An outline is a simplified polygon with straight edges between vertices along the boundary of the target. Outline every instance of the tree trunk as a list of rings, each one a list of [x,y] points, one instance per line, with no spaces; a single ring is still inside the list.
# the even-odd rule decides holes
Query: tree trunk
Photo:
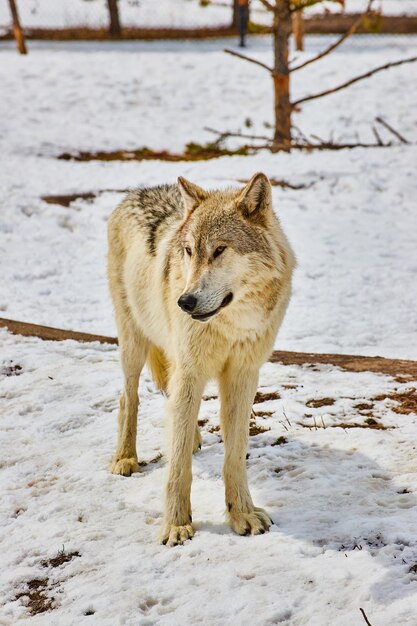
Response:
[[[238,30],[239,26],[239,18],[240,6],[244,6],[246,10],[246,22],[250,21],[249,20],[249,0],[233,0],[233,4],[232,6],[233,10],[232,15],[232,21],[231,26],[237,30]]]
[[[27,54],[27,51],[24,38],[23,32],[21,28],[18,12],[15,0],[9,0],[9,3],[12,16],[13,24],[13,29],[14,35],[18,49],[21,54]]]
[[[294,13],[293,20],[293,34],[294,34],[296,50],[299,51],[304,51],[304,30],[302,10],[299,10]]]
[[[290,9],[290,0],[276,0],[273,24],[274,48],[274,69],[272,74],[274,87],[274,100],[275,126],[272,150],[276,151],[280,149],[289,149],[291,141],[291,114],[290,91],[290,78],[288,60],[289,39],[292,32],[292,25]]]
[[[238,30],[239,14],[239,0],[233,0],[233,7],[232,20],[232,24],[231,24],[234,29]]]
[[[119,16],[118,5],[118,0],[108,0],[108,5],[110,21],[109,27],[110,37],[121,37],[121,29]]]

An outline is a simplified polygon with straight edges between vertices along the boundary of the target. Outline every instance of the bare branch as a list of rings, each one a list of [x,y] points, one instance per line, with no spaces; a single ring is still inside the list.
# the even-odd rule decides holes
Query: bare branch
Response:
[[[403,136],[384,120],[380,117],[376,117],[375,120],[385,127],[388,130],[395,136],[403,143],[405,144],[409,144],[409,143]]]
[[[233,137],[243,138],[257,140],[261,140],[271,142],[273,141],[270,137],[259,135],[253,135],[227,131],[219,131],[210,127],[204,127],[203,131],[204,130],[218,135],[222,138]]]
[[[372,126],[372,130],[377,141],[378,145],[382,146],[383,144],[382,140],[375,126]]]
[[[262,62],[242,54],[229,49],[224,49],[224,52],[229,54],[245,60],[249,62],[257,65],[262,67],[268,71],[272,74],[274,69],[270,67]]]
[[[320,150],[336,150],[362,148],[389,147],[391,144],[354,142],[346,143],[335,143],[331,139],[326,141],[315,135],[311,135],[311,137],[317,139],[319,143],[312,143],[306,138],[305,142],[294,142],[288,145],[287,143],[273,144],[277,150],[299,150],[303,151]],[[222,140],[228,137],[245,138],[266,141],[269,143],[257,145],[246,145],[243,147],[253,150],[260,150],[264,149],[271,150],[273,139],[260,135],[251,135],[237,132],[221,131],[208,127],[204,127],[204,130],[218,135]]]
[[[294,13],[298,11],[304,10],[304,9],[319,3],[323,1],[324,0],[303,0],[305,1],[293,2],[291,4],[290,13]]]
[[[416,62],[417,60],[417,56],[397,61],[388,63],[373,69],[350,80],[338,86],[319,93],[304,97],[297,100],[292,103],[293,107],[305,102],[325,96],[339,91],[359,81],[369,77],[381,71],[404,64]]]
[[[368,619],[366,614],[363,608],[359,608],[360,612],[361,612],[367,626],[372,626]]]
[[[269,11],[270,11],[274,12],[276,7],[267,0],[260,0],[260,1],[265,8]]]
[[[289,72],[293,72],[303,68],[320,59],[330,53],[337,48],[349,37],[357,31],[357,30],[362,24],[364,20],[370,12],[371,6],[374,0],[369,0],[366,10],[364,12],[340,38],[326,49],[314,57],[302,63],[297,66],[290,68]]]

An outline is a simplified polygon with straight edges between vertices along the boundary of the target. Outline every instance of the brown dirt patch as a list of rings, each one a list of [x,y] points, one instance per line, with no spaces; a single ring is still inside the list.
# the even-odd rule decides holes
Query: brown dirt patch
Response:
[[[417,380],[417,361],[390,359],[379,357],[371,357],[352,355],[306,353],[282,351],[274,351],[268,361],[275,363],[281,363],[285,365],[305,365],[315,363],[335,365],[347,371],[360,372],[368,371],[382,373],[395,377],[401,377],[401,381],[411,382]],[[4,327],[14,334],[38,337],[44,340],[60,341],[70,339],[83,342],[97,341],[101,343],[118,344],[117,338],[113,337],[97,335],[30,323],[0,317],[0,327]]]
[[[262,392],[258,391],[255,396],[254,400],[254,404],[256,404],[268,401],[280,399],[281,397],[279,393],[275,391],[269,392]]]
[[[252,414],[257,417],[269,417],[273,415],[273,411],[253,411],[253,413]]]
[[[145,467],[150,464],[154,464],[158,462],[162,459],[162,453],[158,453],[155,457],[147,461],[144,460],[140,461],[139,461],[138,465],[141,467]]]
[[[216,433],[220,431],[220,425],[215,425],[208,428],[208,432],[212,433]]]
[[[86,161],[98,160],[101,161],[146,161],[153,160],[173,162],[186,161],[196,161],[209,160],[225,156],[234,156],[236,155],[245,156],[253,153],[253,149],[249,146],[245,145],[233,150],[220,147],[215,143],[210,143],[203,145],[195,143],[188,143],[183,153],[174,153],[164,150],[156,151],[145,147],[131,150],[97,151],[87,151],[75,153],[64,152],[57,156],[58,160]]]
[[[286,437],[282,436],[280,436],[270,445],[274,446],[278,446],[286,444],[288,441]]]
[[[208,419],[199,419],[198,421],[198,425],[199,427],[203,427],[208,423]]]
[[[43,560],[40,564],[44,567],[58,567],[65,563],[70,562],[73,558],[81,556],[78,551],[68,553],[63,550],[58,552],[57,556],[52,558]]]
[[[391,409],[398,414],[417,414],[417,390],[414,388],[412,388],[403,392],[395,392],[391,394],[381,394],[371,399],[377,401],[381,401],[387,399],[395,401],[398,404]]]
[[[270,428],[261,426],[256,423],[257,422],[251,421],[250,423],[249,432],[249,436],[257,436],[255,435],[261,434],[270,430]]]
[[[57,204],[65,207],[69,207],[71,203],[79,199],[84,200],[91,201],[95,199],[98,194],[93,192],[89,192],[81,193],[79,192],[74,194],[58,195],[47,195],[40,198],[48,204]]]
[[[362,402],[364,403],[359,403],[355,405],[354,404],[354,408],[360,410],[358,411],[372,410],[374,406],[374,404],[369,402]]]
[[[417,361],[394,359],[389,359],[381,357],[370,357],[357,355],[337,354],[326,354],[293,352],[283,351],[274,351],[269,360],[274,363],[277,362],[287,365],[330,364],[341,368],[347,371],[358,372],[368,371],[382,373],[395,377],[401,376],[403,380],[408,382],[417,380]],[[314,366],[312,368],[314,372]]]
[[[47,577],[42,579],[33,579],[27,582],[26,583],[26,589],[16,595],[16,599],[24,598],[27,608],[31,615],[34,615],[53,610],[54,606],[54,598],[48,596],[48,590],[49,580]]]
[[[335,401],[333,398],[327,397],[325,398],[317,399],[313,399],[306,402],[306,406],[310,408],[318,408],[324,406],[330,406],[334,405]]]
[[[207,401],[217,399],[218,396],[216,395],[203,395],[202,398],[203,401]]]

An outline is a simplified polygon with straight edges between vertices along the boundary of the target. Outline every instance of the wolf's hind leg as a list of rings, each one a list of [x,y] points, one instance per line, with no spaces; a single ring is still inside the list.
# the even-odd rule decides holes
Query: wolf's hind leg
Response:
[[[118,420],[118,439],[116,452],[111,464],[111,473],[129,476],[134,472],[138,471],[138,462],[136,448],[137,424],[137,415],[139,402],[138,393],[139,377],[147,356],[148,342],[137,327],[134,321],[123,313],[124,320],[117,319],[118,325],[121,362],[124,375],[124,389],[120,398],[120,406]]]
[[[258,377],[258,370],[249,370],[229,364],[225,369],[220,378],[221,411],[220,416],[225,448],[225,456],[223,474],[225,485],[225,493],[228,519],[233,530],[240,535],[253,534],[261,534],[268,530],[272,522],[264,510],[254,506],[248,487],[246,467],[246,455],[248,442],[250,413],[257,387]]]
[[[198,424],[197,424],[195,429],[194,438],[193,450],[193,454],[197,453],[201,448],[202,446],[202,439],[200,431]]]

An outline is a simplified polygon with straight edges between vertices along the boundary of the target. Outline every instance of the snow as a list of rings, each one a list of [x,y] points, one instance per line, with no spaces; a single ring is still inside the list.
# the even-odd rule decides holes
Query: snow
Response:
[[[217,399],[202,402],[203,448],[193,461],[193,509],[198,533],[186,546],[170,549],[157,545],[165,470],[164,403],[145,370],[140,384],[139,455],[142,469],[129,479],[109,474],[107,467],[115,446],[118,396],[122,386],[117,348],[109,345],[45,342],[0,331],[0,483],[1,487],[0,538],[2,603],[0,624],[67,625],[91,624],[137,626],[191,624],[245,626],[348,626],[365,623],[359,610],[362,606],[373,626],[416,625],[417,504],[416,415],[396,413],[393,400],[373,398],[414,387],[383,375],[345,372],[331,366],[301,367],[267,363],[261,370],[260,389],[278,392],[282,397],[256,405],[256,423],[266,430],[250,438],[249,479],[255,501],[269,511],[275,523],[268,535],[240,538],[225,525]],[[374,118],[381,114],[412,143],[383,149],[231,157],[205,162],[71,162],[55,158],[63,151],[151,148],[181,151],[189,141],[205,142],[213,138],[203,126],[243,130],[246,117],[253,121],[249,132],[268,132],[263,123],[271,121],[270,84],[260,69],[222,54],[226,41],[161,43],[29,43],[29,56],[19,58],[12,43],[0,43],[0,144],[0,257],[3,278],[0,291],[0,316],[109,335],[116,334],[105,277],[106,219],[127,188],[175,181],[180,174],[207,188],[236,185],[257,171],[307,187],[296,191],[273,187],[274,204],[298,257],[293,296],[276,348],[310,351],[371,354],[415,359],[417,250],[415,238],[416,86],[410,65],[386,72],[341,93],[302,107],[295,122],[305,132],[338,139],[371,141]],[[354,38],[332,56],[295,76],[294,97],[320,90],[383,62],[416,54],[417,37],[369,37]],[[23,596],[30,581],[47,578],[45,593],[55,601],[52,612],[30,616]],[[41,196],[97,191],[93,201],[77,199],[68,207],[46,203]],[[250,40],[250,53],[268,63],[271,53],[269,37]],[[57,567],[43,563],[63,548],[80,555]],[[313,37],[300,61],[329,45],[332,37]],[[390,429],[342,428],[341,424],[364,424],[370,416]],[[309,399],[334,398],[334,403],[311,409]],[[365,402],[374,405],[368,412],[356,406]],[[279,436],[288,441],[273,446]],[[205,393],[216,394],[214,384]]]
[[[262,391],[278,390],[282,398],[255,405],[255,411],[271,411],[272,415],[255,419],[266,431],[250,438],[249,479],[255,501],[269,511],[275,523],[269,535],[239,538],[225,524],[221,469],[223,450],[219,432],[210,432],[218,423],[218,400],[203,401],[200,418],[208,420],[203,429],[203,449],[193,458],[193,515],[197,525],[196,538],[182,547],[169,549],[156,543],[162,514],[162,492],[166,471],[165,458],[146,465],[129,479],[109,474],[106,468],[115,446],[117,398],[122,383],[116,347],[72,342],[56,343],[12,336],[3,330],[0,334],[4,366],[20,365],[19,375],[2,376],[2,471],[1,552],[4,558],[0,576],[5,601],[1,624],[83,624],[85,611],[94,611],[87,621],[101,626],[158,624],[253,625],[275,624],[320,626],[361,624],[360,606],[364,608],[373,625],[388,626],[394,623],[416,625],[417,579],[409,570],[417,563],[416,455],[415,448],[417,416],[395,414],[392,400],[376,400],[373,416],[392,430],[346,429],[330,426],[348,422],[365,422],[356,405],[376,396],[409,387],[382,375],[349,373],[327,366],[312,368],[266,364],[259,380]],[[139,452],[141,461],[153,460],[164,448],[163,403],[145,372],[141,384],[141,415],[139,421]],[[55,610],[29,619],[23,601],[14,598],[25,591],[27,581],[49,577],[47,593],[55,598]],[[67,553],[76,551],[81,555],[58,567],[44,567],[41,561],[54,557],[63,547]],[[306,407],[306,401],[330,395],[336,404],[315,409]],[[271,445],[282,435],[288,440],[282,445]],[[214,385],[206,393],[217,393]]]
[[[232,15],[231,2],[213,2],[201,7],[199,0],[158,0],[155,10],[155,0],[119,0],[119,9],[121,25],[128,26],[150,27],[154,26],[179,27],[195,27],[222,26],[230,24]],[[83,26],[96,28],[107,26],[109,22],[107,0],[16,0],[22,25],[27,28],[55,28]],[[417,15],[417,0],[374,0],[374,8],[385,15]],[[252,0],[252,20],[258,23],[270,23],[270,14],[264,9],[259,0]],[[306,14],[314,14],[326,12],[341,12],[341,6],[338,2],[328,1],[307,9]],[[362,12],[367,4],[367,0],[345,0],[345,13]],[[0,7],[0,26],[9,27],[11,22],[10,12],[6,2],[1,2]]]

